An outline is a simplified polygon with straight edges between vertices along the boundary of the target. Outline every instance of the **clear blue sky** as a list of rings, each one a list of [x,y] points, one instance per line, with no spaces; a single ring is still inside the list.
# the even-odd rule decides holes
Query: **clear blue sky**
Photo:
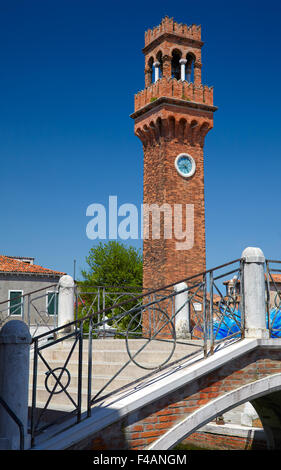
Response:
[[[129,202],[140,206],[142,199],[142,147],[133,131],[133,121],[129,116],[133,111],[134,93],[144,87],[144,61],[142,51],[145,30],[158,24],[166,14],[179,22],[201,24],[203,41],[202,70],[203,83],[214,87],[214,102],[220,109],[215,113],[214,128],[206,137],[205,148],[206,226],[208,268],[238,257],[246,246],[260,246],[268,258],[281,259],[280,175],[281,169],[280,115],[281,111],[280,60],[281,41],[280,20],[281,9],[279,1],[176,1],[130,2],[75,0],[10,0],[0,2],[0,102],[1,208],[1,254],[34,256],[38,264],[73,274],[73,259],[77,259],[77,273],[85,264],[85,257],[94,243],[86,237],[86,209],[90,203],[107,203],[109,195],[117,195],[119,204]],[[141,246],[141,242],[131,242],[136,246]]]

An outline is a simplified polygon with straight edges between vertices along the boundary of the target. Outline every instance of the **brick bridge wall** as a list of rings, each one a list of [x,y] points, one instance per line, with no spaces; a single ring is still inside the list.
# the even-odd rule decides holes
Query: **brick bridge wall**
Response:
[[[214,399],[240,387],[271,375],[281,372],[281,352],[273,349],[257,349],[244,356],[235,359],[230,363],[226,364],[180,389],[132,413],[122,420],[109,426],[86,440],[70,448],[72,449],[111,450],[130,449],[135,450],[144,449],[176,424],[203,405]]]

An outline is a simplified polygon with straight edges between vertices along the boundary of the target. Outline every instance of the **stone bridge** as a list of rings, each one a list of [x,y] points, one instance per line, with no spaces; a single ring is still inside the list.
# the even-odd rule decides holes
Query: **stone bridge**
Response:
[[[43,442],[35,446],[34,449],[89,449],[93,450],[138,449],[152,449],[159,450],[170,449],[217,416],[250,400],[259,415],[265,431],[269,449],[281,449],[281,339],[245,339],[218,351],[207,359],[197,356],[187,363],[158,374],[132,390],[94,409],[91,417],[61,433],[59,428],[51,431],[55,434],[50,438],[45,437]]]
[[[53,331],[61,332],[51,344],[67,343],[66,339],[74,338],[71,354],[76,343],[79,347],[76,361],[78,393],[77,405],[72,399],[75,413],[69,413],[63,421],[51,424],[40,434],[32,433],[35,428],[32,417],[30,431],[27,417],[28,397],[30,333],[25,323],[17,320],[6,322],[0,333],[0,370],[5,379],[1,381],[0,394],[1,404],[7,404],[5,412],[0,413],[0,445],[4,448],[18,448],[24,441],[24,449],[43,450],[81,449],[102,450],[140,449],[159,450],[170,449],[214,419],[244,403],[250,402],[256,410],[264,429],[268,449],[281,449],[281,339],[274,337],[272,324],[269,320],[267,306],[271,297],[267,291],[272,273],[265,271],[266,262],[260,249],[248,248],[242,254],[239,272],[240,280],[239,304],[242,312],[240,330],[221,341],[215,341],[209,326],[214,324],[209,314],[213,311],[213,291],[206,293],[206,284],[199,283],[204,292],[204,309],[210,297],[209,310],[204,310],[204,318],[208,316],[209,320],[204,325],[203,347],[198,348],[194,354],[188,354],[179,361],[169,363],[164,367],[157,368],[137,381],[97,400],[92,400],[91,380],[97,381],[97,376],[88,376],[88,406],[84,410],[82,406],[82,369],[84,365],[90,372],[93,358],[97,352],[91,348],[98,345],[92,338],[92,316],[89,317],[88,364],[83,363],[83,318],[78,329],[71,332],[71,322]],[[54,355],[50,367],[42,354],[43,350],[48,351],[51,347],[45,342],[40,350],[38,338],[33,338],[34,360],[33,369],[32,408],[36,405],[36,393],[39,393],[37,362],[41,357],[48,368],[45,381],[45,387],[49,376],[55,380],[54,393],[57,386],[61,387],[61,392],[67,392],[70,379],[69,355],[64,363],[57,367],[62,355],[62,349]],[[74,304],[68,292],[63,289],[66,300],[59,301],[65,311]],[[176,304],[182,320],[183,294],[181,290]],[[68,383],[62,386],[62,376],[65,372],[69,375]],[[280,297],[279,289],[275,289],[273,298]],[[60,339],[62,327],[66,336]],[[211,273],[212,282],[215,277],[214,269]],[[192,289],[188,287],[189,301]],[[232,290],[231,297],[233,303],[234,295]],[[206,281],[206,272],[202,277]],[[164,297],[166,306],[168,297]],[[191,338],[188,343],[196,341]],[[30,432],[33,438],[31,443]]]

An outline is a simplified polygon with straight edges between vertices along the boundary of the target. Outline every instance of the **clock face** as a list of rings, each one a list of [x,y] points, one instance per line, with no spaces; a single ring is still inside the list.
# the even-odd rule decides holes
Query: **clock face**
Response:
[[[177,170],[180,175],[186,178],[192,176],[195,172],[196,167],[194,159],[189,155],[187,154],[179,154],[176,158],[175,162],[175,166]]]

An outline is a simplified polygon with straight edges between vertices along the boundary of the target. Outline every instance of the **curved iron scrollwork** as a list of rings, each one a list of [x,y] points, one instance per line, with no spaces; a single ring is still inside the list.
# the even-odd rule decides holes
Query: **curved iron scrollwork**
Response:
[[[57,368],[50,370],[46,372],[45,387],[48,392],[53,395],[55,395],[66,391],[70,384],[71,380],[71,375],[68,369],[64,367],[57,367]],[[55,381],[52,385],[52,389],[48,385],[48,380],[50,383],[50,378],[51,378]],[[59,375],[57,376],[55,372],[60,371]],[[62,383],[65,381],[65,384]]]
[[[154,324],[145,324],[144,319],[147,308],[145,306],[142,310],[141,320],[143,325],[142,330],[142,337],[143,341],[138,350],[132,349],[132,346],[135,341],[132,337],[132,333],[134,329],[130,327],[138,322],[138,318],[140,322],[139,312],[132,316],[127,329],[125,339],[127,352],[130,359],[134,364],[143,369],[150,370],[159,369],[169,362],[174,353],[176,345],[176,332],[174,324],[167,312],[158,306],[154,308]],[[151,360],[150,354],[154,354],[148,350],[149,346],[156,342],[165,342],[167,356],[156,363]],[[171,347],[169,352],[168,344]]]
[[[277,291],[277,292],[274,299],[274,304],[277,309],[280,309],[281,305],[281,291]]]

